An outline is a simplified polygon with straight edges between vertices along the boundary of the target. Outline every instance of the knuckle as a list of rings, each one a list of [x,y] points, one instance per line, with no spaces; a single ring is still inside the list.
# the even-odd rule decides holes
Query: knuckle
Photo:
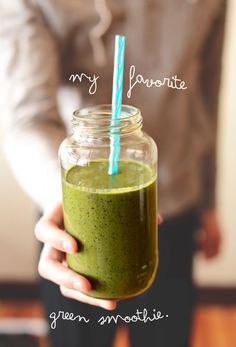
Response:
[[[65,287],[61,286],[60,285],[60,290],[61,294],[65,297],[69,297],[68,292]]]
[[[46,268],[45,263],[42,258],[43,257],[41,257],[38,264],[38,272],[41,277],[46,278]]]
[[[73,274],[71,274],[70,270],[67,270],[64,275],[63,282],[64,282],[66,287],[72,288],[73,280],[73,276],[74,278]]]
[[[34,231],[34,233],[37,239],[40,240],[42,232],[42,220],[40,219],[35,226]]]

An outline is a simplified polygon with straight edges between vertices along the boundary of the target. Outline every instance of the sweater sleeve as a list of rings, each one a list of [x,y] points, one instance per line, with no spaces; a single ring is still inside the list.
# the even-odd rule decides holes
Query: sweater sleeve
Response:
[[[66,135],[66,130],[58,112],[57,101],[57,94],[60,76],[58,47],[55,40],[43,21],[40,13],[37,8],[32,6],[30,1],[17,0],[11,1],[0,0],[0,64],[1,68],[0,75],[0,107],[6,156],[15,175],[21,186],[43,211],[49,205],[60,198],[60,185],[57,155],[58,148],[61,142]]]
[[[224,38],[225,18],[226,6],[224,1],[218,16],[214,21],[212,29],[205,46],[202,55],[202,65],[203,67],[201,77],[201,84],[204,102],[207,113],[211,131],[208,149],[202,159],[202,169],[201,171],[202,175],[203,187],[202,208],[213,208],[215,205],[215,190],[216,184],[217,162],[217,124],[219,100],[219,94],[221,78],[221,72],[223,44]]]

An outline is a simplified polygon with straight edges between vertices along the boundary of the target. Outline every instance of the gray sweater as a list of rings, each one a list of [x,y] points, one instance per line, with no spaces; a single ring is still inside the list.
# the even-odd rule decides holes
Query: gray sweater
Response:
[[[71,113],[76,108],[93,104],[110,103],[112,79],[114,40],[114,35],[118,33],[126,36],[125,78],[123,103],[131,104],[141,109],[144,120],[144,130],[152,136],[157,144],[159,152],[159,208],[164,216],[172,216],[194,206],[210,207],[214,206],[217,105],[219,86],[225,11],[225,0],[219,0],[66,0],[0,0],[0,109],[4,132],[6,153],[12,168],[20,184],[42,209],[60,197],[60,187],[57,154],[59,145],[70,130]],[[166,84],[158,88],[154,86],[149,88],[143,84],[136,84],[132,90],[131,97],[127,99],[127,92],[129,85],[129,73],[131,64],[136,67],[135,75],[142,74],[145,79],[165,81],[173,76],[185,82],[186,89],[171,88]],[[91,83],[84,77],[81,82],[69,80],[71,75],[83,73],[89,76],[98,75],[96,94],[88,94]]]

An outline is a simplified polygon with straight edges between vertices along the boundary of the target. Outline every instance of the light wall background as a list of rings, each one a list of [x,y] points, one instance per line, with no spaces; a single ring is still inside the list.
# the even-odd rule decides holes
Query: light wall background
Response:
[[[36,261],[37,247],[33,232],[33,227],[35,222],[36,210],[32,202],[22,191],[12,175],[3,153],[2,142],[0,144],[0,282],[5,281],[30,281],[35,278],[36,272]]]
[[[221,90],[220,107],[219,132],[218,141],[218,182],[217,186],[218,198],[218,211],[223,233],[223,242],[221,255],[215,261],[207,262],[199,256],[196,260],[195,273],[196,280],[200,285],[236,286],[236,190],[236,87],[236,19],[236,0],[230,0],[228,3],[226,35],[223,64],[223,77]]]
[[[218,179],[218,208],[220,221],[224,235],[221,255],[213,261],[207,261],[200,256],[197,256],[195,262],[195,278],[197,283],[202,286],[236,286],[236,273],[235,269],[236,261],[236,87],[236,20],[236,4],[235,0],[230,0],[228,8],[228,18],[226,32],[225,52],[224,57],[223,81],[221,93],[219,128],[218,155],[219,164]],[[0,140],[0,261],[0,282],[5,281],[30,281],[35,280],[38,249],[33,233],[34,224],[36,219],[36,208],[30,200],[21,190],[11,173],[3,153],[2,143]]]

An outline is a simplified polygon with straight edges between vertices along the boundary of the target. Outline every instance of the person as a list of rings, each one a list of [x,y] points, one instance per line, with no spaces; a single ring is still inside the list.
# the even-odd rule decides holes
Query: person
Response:
[[[156,323],[129,323],[131,346],[168,346],[184,347],[189,346],[192,313],[195,300],[195,295],[192,277],[192,260],[196,245],[196,231],[200,228],[204,231],[199,244],[208,259],[218,254],[221,237],[215,207],[216,143],[217,111],[226,4],[224,0],[207,1],[179,0],[141,0],[137,1],[93,0],[84,1],[64,0],[57,1],[49,0],[15,0],[14,2],[0,1],[0,70],[1,107],[6,155],[19,183],[38,205],[43,214],[35,229],[36,236],[44,244],[39,263],[42,294],[48,318],[52,312],[71,312],[95,318],[90,324],[80,324],[64,321],[58,322],[58,328],[50,330],[53,346],[111,346],[117,325],[101,326],[95,323],[97,318],[104,314],[104,308],[115,314],[128,315],[145,308],[150,312],[156,309],[164,313],[166,318]],[[160,261],[158,275],[151,289],[138,297],[118,302],[89,298],[86,294],[91,288],[89,281],[68,269],[64,261],[64,252],[77,252],[77,242],[63,230],[62,208],[57,153],[60,144],[70,130],[69,119],[76,108],[95,104],[110,103],[113,63],[114,35],[118,33],[126,36],[125,78],[124,102],[131,103],[141,109],[144,119],[144,129],[156,140],[159,150],[158,187],[159,191],[159,210],[164,218],[159,234],[159,249]],[[186,89],[180,90],[163,86],[159,88],[148,88],[144,85],[136,85],[129,100],[126,95],[129,69],[133,64],[136,69],[136,73],[153,80],[175,77],[185,81]],[[69,76],[82,73],[91,76],[98,76],[96,93],[89,94],[89,78],[72,81]]]

